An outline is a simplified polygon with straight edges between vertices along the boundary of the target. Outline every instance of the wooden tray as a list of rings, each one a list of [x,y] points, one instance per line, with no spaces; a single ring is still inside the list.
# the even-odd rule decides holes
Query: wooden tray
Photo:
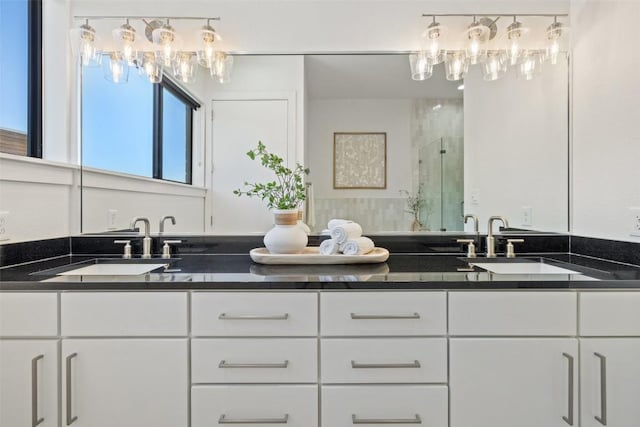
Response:
[[[291,265],[310,264],[324,265],[335,264],[352,264],[381,263],[385,262],[389,256],[389,251],[384,248],[375,248],[369,253],[362,255],[346,255],[342,254],[330,255],[321,255],[319,252],[319,247],[306,247],[301,254],[271,254],[265,247],[252,249],[249,254],[254,262],[262,264],[287,264]]]

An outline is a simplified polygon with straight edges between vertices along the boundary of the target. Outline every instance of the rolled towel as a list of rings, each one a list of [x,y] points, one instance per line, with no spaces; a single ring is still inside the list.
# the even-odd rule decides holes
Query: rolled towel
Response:
[[[360,237],[362,234],[362,229],[360,225],[354,222],[348,222],[350,223],[343,224],[330,229],[331,238],[336,240],[339,244],[343,244],[348,240],[354,239]]]
[[[345,224],[350,223],[353,221],[342,219],[330,219],[328,223],[328,229],[332,229],[338,226],[344,225]]]
[[[319,251],[321,255],[333,255],[338,254],[340,245],[339,246],[338,242],[333,239],[328,239],[321,242],[321,243],[319,247]]]
[[[362,255],[366,254],[370,252],[374,249],[375,245],[373,241],[366,237],[358,237],[353,239],[350,239],[344,243],[341,247],[341,249],[344,255]]]

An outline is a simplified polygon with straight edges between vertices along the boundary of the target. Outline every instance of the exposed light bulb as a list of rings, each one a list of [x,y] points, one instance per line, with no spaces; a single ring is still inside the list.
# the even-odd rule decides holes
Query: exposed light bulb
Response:
[[[506,36],[507,40],[507,48],[505,51],[506,55],[511,66],[517,65],[521,58],[524,52],[522,45],[522,37],[528,32],[528,28],[524,27],[521,23],[517,21],[514,15],[514,21],[507,28]]]
[[[420,52],[409,55],[410,66],[411,72],[411,76],[412,80],[418,81],[422,81],[427,79],[432,76],[433,68],[427,57],[427,53],[424,51],[420,51]]]
[[[89,25],[88,20],[85,20],[85,23],[79,27],[70,30],[70,39],[73,52],[80,60],[81,66],[100,66],[102,59],[102,54],[97,48],[96,44],[98,40],[97,34],[94,28]]]
[[[216,78],[220,84],[224,84],[230,82],[231,78],[231,73],[233,66],[233,56],[227,54],[219,51],[215,53],[215,59],[213,65],[210,69],[210,73],[211,77]]]
[[[461,80],[466,74],[468,70],[469,63],[464,52],[455,51],[446,53],[445,60],[446,80],[452,81]]]
[[[466,32],[468,40],[466,48],[466,55],[470,64],[474,65],[478,63],[482,57],[486,54],[486,48],[484,48],[484,40],[489,30],[487,27],[477,22],[476,23],[475,16],[473,23],[469,25]]]
[[[134,65],[137,59],[137,50],[135,46],[136,38],[136,30],[129,24],[129,20],[127,19],[125,24],[114,30],[112,33],[114,41],[123,59],[126,60],[129,65]]]
[[[488,52],[486,57],[482,63],[482,67],[483,77],[485,81],[493,81],[497,80],[505,75],[507,70],[507,62],[505,58],[504,54],[497,51]]]
[[[153,30],[152,37],[153,41],[158,47],[156,51],[156,55],[161,62],[166,66],[171,66],[176,54],[176,35],[175,30],[169,23],[168,18],[166,23],[160,27]]]
[[[542,60],[541,55],[537,52],[534,51],[525,53],[525,54],[520,65],[519,75],[526,80],[531,80],[535,77],[541,73]]]
[[[546,35],[548,40],[546,50],[546,57],[553,65],[557,64],[559,58],[561,54],[563,41],[568,31],[568,27],[561,23],[557,22],[557,18],[554,18],[554,22],[547,28]]]
[[[162,79],[163,75],[163,68],[162,64],[157,61],[155,55],[150,52],[146,52],[143,56],[141,69],[143,73],[148,79],[150,83],[160,83]]]
[[[441,48],[441,41],[445,28],[439,23],[435,21],[435,17],[433,17],[433,21],[427,28],[423,36],[427,39],[426,49],[424,50],[426,58],[430,65],[436,65],[444,61],[443,52]]]
[[[192,83],[195,79],[195,66],[192,53],[186,52],[181,52],[177,54],[173,69],[175,77],[179,80],[185,83]]]
[[[128,81],[129,67],[127,62],[121,55],[116,53],[113,53],[109,55],[108,61],[103,64],[103,70],[105,79],[111,82],[116,84],[125,83]]]
[[[215,41],[219,38],[214,28],[209,25],[209,20],[206,25],[202,27],[199,32],[199,45],[197,53],[197,57],[199,64],[207,68],[211,68],[214,64],[215,60]]]

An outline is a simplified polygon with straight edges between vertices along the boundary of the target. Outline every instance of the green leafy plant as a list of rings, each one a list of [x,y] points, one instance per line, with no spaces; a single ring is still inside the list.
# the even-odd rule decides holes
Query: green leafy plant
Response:
[[[426,202],[422,196],[422,183],[418,187],[418,191],[416,195],[413,195],[406,190],[400,190],[400,193],[405,195],[406,201],[406,207],[405,212],[411,214],[413,217],[412,231],[419,231],[425,229],[419,218],[420,213],[423,208],[426,207]]]
[[[276,177],[275,181],[263,183],[253,183],[245,182],[246,192],[239,189],[235,190],[233,193],[239,196],[257,197],[266,202],[270,209],[297,209],[301,203],[305,200],[305,193],[304,176],[308,174],[310,170],[297,163],[295,168],[291,169],[285,166],[282,158],[268,151],[263,143],[259,140],[257,148],[246,153],[251,160],[255,160],[259,157],[261,165],[273,171]]]

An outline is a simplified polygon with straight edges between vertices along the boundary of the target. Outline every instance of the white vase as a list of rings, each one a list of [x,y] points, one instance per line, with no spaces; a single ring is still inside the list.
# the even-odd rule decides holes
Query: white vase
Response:
[[[284,210],[274,209],[273,211],[275,220],[275,224],[274,228],[267,232],[263,240],[266,248],[273,254],[294,254],[301,253],[308,243],[308,239],[307,235],[301,228],[297,226],[297,209]]]

